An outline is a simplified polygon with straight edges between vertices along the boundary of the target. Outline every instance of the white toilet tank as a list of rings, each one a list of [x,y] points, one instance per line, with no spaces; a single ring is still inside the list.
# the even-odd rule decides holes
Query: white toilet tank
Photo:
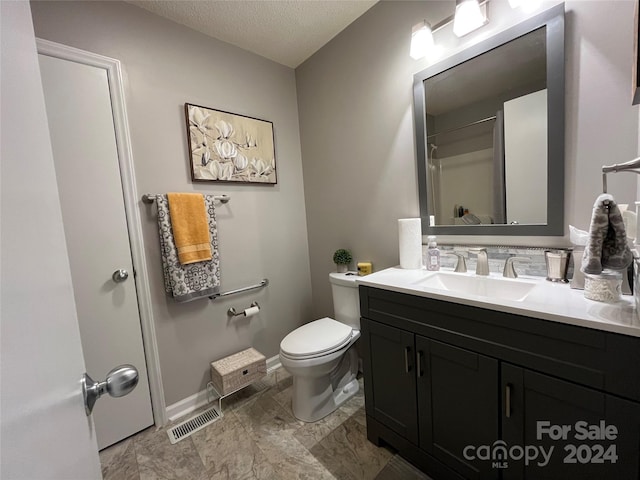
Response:
[[[330,273],[330,280],[332,291],[334,310],[334,319],[355,329],[360,329],[360,309],[358,287],[355,281],[358,277],[357,273],[352,272],[344,273],[335,273]]]

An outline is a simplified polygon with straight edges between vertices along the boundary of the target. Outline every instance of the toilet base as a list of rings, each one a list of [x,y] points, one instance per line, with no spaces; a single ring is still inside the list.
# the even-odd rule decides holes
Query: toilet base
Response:
[[[334,394],[334,401],[337,408],[356,394],[359,390],[359,384],[357,379],[353,379],[338,392]]]
[[[359,389],[359,384],[357,378],[352,380],[343,387],[334,392],[323,392],[322,396],[323,401],[316,405],[309,402],[306,396],[306,389],[310,386],[305,384],[305,378],[294,378],[294,394],[292,398],[292,407],[294,415],[299,420],[310,423],[318,421],[332,413],[341,405],[356,394]],[[300,394],[304,400],[300,401]],[[296,390],[301,393],[296,395]]]
[[[350,348],[344,355],[336,369],[329,375],[318,377],[293,376],[292,409],[295,417],[305,422],[315,422],[325,417],[333,412],[341,405],[357,393],[359,389],[359,384],[356,377],[357,373],[358,358],[355,349]]]

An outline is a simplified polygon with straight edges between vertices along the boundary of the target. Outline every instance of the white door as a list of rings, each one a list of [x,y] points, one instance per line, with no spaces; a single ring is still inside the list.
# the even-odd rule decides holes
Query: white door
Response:
[[[105,69],[40,54],[39,58],[56,172],[84,356],[88,373],[95,379],[102,379],[114,365],[131,364],[138,369],[140,378],[137,388],[126,397],[101,399],[93,412],[99,448],[105,448],[153,424],[153,419],[131,253],[124,204],[107,73]],[[112,276],[120,269],[124,272],[121,278]]]
[[[80,380],[85,371],[70,274],[38,65],[29,2],[0,2],[1,116],[0,147],[1,169],[0,227],[1,231],[0,321],[0,438],[0,479],[37,479],[84,480],[101,478],[97,448],[92,419],[85,414]]]
[[[547,134],[547,90],[543,89],[508,101],[504,103],[504,130],[506,205],[507,223],[532,224],[547,224],[547,153],[548,149]]]

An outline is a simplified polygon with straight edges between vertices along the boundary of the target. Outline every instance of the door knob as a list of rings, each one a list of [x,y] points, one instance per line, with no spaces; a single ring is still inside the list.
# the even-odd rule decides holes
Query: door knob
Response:
[[[112,278],[114,282],[119,283],[123,282],[127,280],[129,275],[126,269],[118,269],[112,274]]]
[[[126,395],[132,391],[137,385],[139,377],[138,371],[134,366],[125,364],[114,368],[108,373],[105,381],[99,382],[94,381],[87,373],[83,374],[82,383],[83,394],[86,414],[88,416],[91,414],[97,399],[106,393],[113,397],[121,397]]]

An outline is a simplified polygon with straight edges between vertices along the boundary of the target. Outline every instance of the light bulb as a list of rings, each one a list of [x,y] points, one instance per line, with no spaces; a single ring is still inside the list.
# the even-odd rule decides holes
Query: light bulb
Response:
[[[415,25],[412,29],[412,33],[410,51],[410,56],[415,60],[425,57],[430,49],[433,47],[434,43],[431,27],[429,23],[425,21]]]
[[[453,31],[456,36],[461,37],[473,31],[487,23],[487,19],[481,10],[478,0],[457,0],[453,27]]]

